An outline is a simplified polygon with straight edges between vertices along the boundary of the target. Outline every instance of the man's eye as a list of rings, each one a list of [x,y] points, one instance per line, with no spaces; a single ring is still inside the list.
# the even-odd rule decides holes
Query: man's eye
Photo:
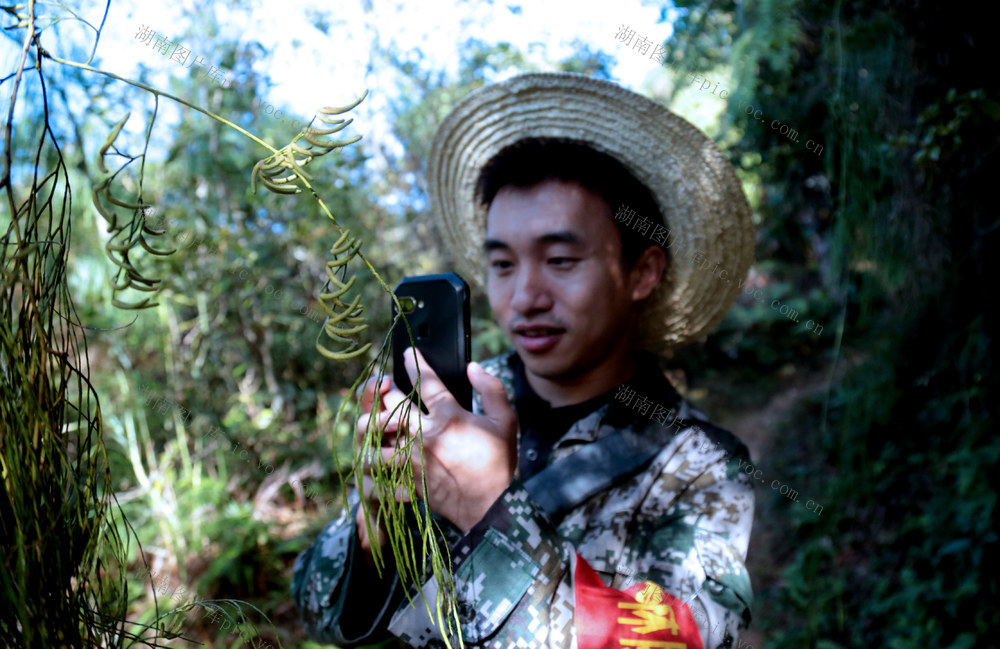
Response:
[[[578,260],[573,258],[561,257],[553,257],[548,260],[549,264],[559,266],[567,266]]]
[[[490,266],[493,268],[502,270],[511,267],[512,264],[506,260],[494,260],[490,262]]]

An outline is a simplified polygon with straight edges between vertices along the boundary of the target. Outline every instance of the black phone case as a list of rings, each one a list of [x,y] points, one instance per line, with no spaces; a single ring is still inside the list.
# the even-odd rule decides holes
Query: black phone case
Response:
[[[470,359],[471,344],[470,321],[470,292],[468,284],[456,273],[448,273],[406,277],[395,287],[394,292],[399,300],[410,297],[416,305],[413,311],[404,314],[412,332],[416,346],[461,406],[471,411],[472,401],[472,388],[467,377],[466,369]],[[393,330],[393,376],[395,385],[405,394],[413,388],[404,365],[403,351],[411,344],[405,325],[401,320]],[[394,319],[398,312],[394,301],[392,309]]]

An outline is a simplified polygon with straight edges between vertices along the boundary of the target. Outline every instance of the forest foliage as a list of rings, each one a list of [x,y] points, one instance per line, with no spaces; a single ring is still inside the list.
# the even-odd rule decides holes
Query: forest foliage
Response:
[[[763,491],[755,529],[782,531],[773,546],[750,546],[756,601],[752,626],[773,647],[972,647],[999,627],[996,498],[1000,440],[996,439],[995,311],[986,308],[997,255],[998,215],[987,206],[988,171],[996,167],[1000,97],[983,69],[986,26],[931,3],[686,0],[672,3],[681,13],[665,49],[675,73],[643,90],[682,113],[707,77],[734,91],[712,132],[741,175],[754,208],[758,238],[753,280],[769,298],[762,304],[744,295],[713,336],[669,359],[692,394],[701,394],[724,415],[747,413],[816,372],[827,378],[771,430],[767,469],[824,504],[821,517]],[[114,79],[44,60],[20,82],[27,109],[10,116],[3,192],[22,197],[33,182],[54,199],[37,207],[52,244],[3,258],[5,335],[0,352],[4,391],[0,413],[4,490],[0,508],[5,551],[0,637],[25,646],[50,646],[20,628],[102,627],[109,647],[118,618],[147,625],[173,607],[168,627],[221,648],[245,642],[225,617],[196,614],[190,599],[251,601],[273,624],[244,606],[257,640],[306,647],[288,592],[292,561],[340,509],[341,488],[332,455],[350,456],[351,422],[332,423],[367,359],[331,364],[314,351],[324,318],[317,295],[336,230],[315,202],[250,191],[250,168],[267,153],[243,135],[185,107],[168,131],[154,131],[166,155],[144,159],[144,197],[172,255],[145,261],[162,283],[157,306],[138,315],[112,307],[113,266],[104,254],[109,232],[88,198],[101,179],[96,152],[125,112],[142,125],[167,102]],[[376,52],[402,89],[389,112],[402,155],[360,144],[342,149],[313,170],[315,187],[345,228],[366,233],[364,250],[390,286],[405,275],[449,269],[423,200],[426,157],[436,126],[458,100],[502,71],[538,68],[508,42],[467,41],[457,76],[432,68],[416,53]],[[269,80],[254,71],[260,43],[219,38],[211,9],[191,14],[189,41],[210,41],[220,64],[242,80],[240,93],[177,73],[164,90],[230,120],[268,142],[288,142],[295,129],[253,108],[268,96]],[[611,25],[607,43],[579,44],[577,55],[546,66],[610,78]],[[475,296],[473,358],[487,358],[506,346],[481,296]],[[391,324],[390,303],[370,274],[357,275],[375,341]],[[17,507],[36,509],[36,553],[9,554]],[[21,414],[49,407],[66,383],[81,412],[63,412],[46,427]],[[18,201],[4,199],[0,214],[5,250],[17,243]],[[17,277],[50,278],[63,273],[26,311]],[[772,298],[825,327],[819,335],[770,308]],[[23,603],[58,581],[62,589],[47,608]],[[27,374],[11,361],[30,346],[37,360]],[[99,576],[112,585],[76,590],[81,575]],[[772,118],[799,131],[799,143],[768,126]],[[41,132],[43,78],[52,132]],[[32,179],[34,159],[57,176]],[[50,347],[61,350],[62,365],[41,361]],[[763,111],[765,123],[747,117],[746,102]],[[803,147],[806,137],[823,143],[821,154]],[[126,133],[121,145],[133,150],[142,140]],[[41,447],[27,441],[47,430],[51,438]],[[65,645],[86,646],[83,638],[63,636]],[[76,437],[54,434],[71,423]],[[378,198],[404,197],[391,208]],[[4,92],[15,81],[2,70]],[[43,319],[29,327],[25,312]],[[370,173],[376,156],[385,169]]]

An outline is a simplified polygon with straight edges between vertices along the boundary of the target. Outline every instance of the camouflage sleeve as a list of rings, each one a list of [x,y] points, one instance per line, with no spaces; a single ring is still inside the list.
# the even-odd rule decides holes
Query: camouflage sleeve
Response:
[[[463,637],[468,646],[501,648],[518,647],[554,647],[567,648],[575,646],[570,568],[572,545],[562,539],[547,517],[533,502],[521,483],[515,479],[478,524],[452,547],[453,569]],[[415,647],[443,646],[439,631],[422,607],[400,609],[390,627],[391,631]],[[433,596],[437,587],[432,583],[424,588],[424,596]]]
[[[753,514],[753,495],[749,480],[715,453],[698,452],[699,436],[681,435],[659,454],[647,471],[593,499],[555,527],[516,479],[480,522],[451,549],[463,636],[471,647],[544,647],[566,649],[577,647],[573,577],[577,551],[607,575],[609,566],[627,564],[643,577],[689,605],[705,649],[733,646],[739,629],[748,623],[752,596],[744,562]],[[414,647],[443,647],[439,630],[422,608],[400,609],[389,629]],[[431,580],[424,588],[424,597],[433,598],[438,590]]]
[[[313,545],[300,554],[295,561],[292,583],[292,592],[303,626],[309,635],[319,641],[347,647],[378,642],[390,637],[387,628],[389,617],[402,600],[403,594],[392,561],[391,553],[387,553],[387,565],[383,578],[365,562],[356,531],[355,514],[360,500],[355,491],[350,496],[347,507],[341,517],[327,525]]]
[[[749,623],[753,597],[745,560],[753,520],[754,502],[751,480],[730,458],[748,457],[746,448],[727,432],[710,426],[708,431],[695,426],[662,453],[653,464],[660,467],[657,477],[637,508],[641,513],[623,549],[618,565],[635,569],[630,582],[645,580],[663,586],[666,591],[688,604],[700,631],[705,649],[737,646],[738,631]]]

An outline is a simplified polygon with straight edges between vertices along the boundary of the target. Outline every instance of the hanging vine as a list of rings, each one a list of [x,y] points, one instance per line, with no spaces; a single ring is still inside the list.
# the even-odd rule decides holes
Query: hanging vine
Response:
[[[150,93],[155,102],[140,155],[128,155],[117,142],[131,112],[115,124],[98,153],[98,167],[104,176],[92,189],[92,203],[108,226],[107,255],[117,269],[112,281],[113,306],[140,311],[154,307],[163,282],[143,268],[144,254],[165,258],[176,251],[156,245],[165,232],[145,222],[154,205],[142,197],[146,156],[161,97],[193,109],[235,130],[271,152],[252,167],[250,181],[253,192],[259,184],[280,195],[308,191],[337,229],[319,298],[327,318],[321,331],[337,348],[316,341],[317,352],[336,361],[368,355],[373,345],[361,339],[369,326],[360,296],[348,265],[358,258],[392,300],[397,298],[362,251],[364,241],[341,225],[314,188],[305,167],[315,159],[361,140],[360,136],[342,140],[328,139],[353,121],[336,117],[354,109],[367,95],[344,107],[326,107],[288,144],[279,150],[231,121],[173,95],[90,65],[104,24],[94,27],[65,7],[60,7],[95,30],[94,50],[86,63],[60,59],[42,47],[43,28],[32,0],[26,5],[2,7],[10,19],[4,29],[23,36],[17,70],[0,81],[12,83],[11,104],[6,119],[2,189],[9,212],[0,246],[0,400],[0,464],[4,488],[0,498],[0,520],[5,556],[0,583],[5,599],[15,604],[0,611],[0,641],[9,646],[158,646],[158,640],[178,637],[176,615],[191,609],[188,605],[156,616],[153,622],[142,626],[127,620],[126,568],[128,539],[119,536],[118,529],[132,530],[114,499],[98,396],[89,379],[85,327],[79,321],[67,283],[66,265],[71,246],[71,188],[59,143],[51,127],[44,67],[50,62],[115,79]],[[420,506],[411,462],[405,461],[374,469],[376,487],[386,505],[373,522],[364,503],[367,527],[385,522],[396,565],[404,584],[420,584],[431,574],[440,586],[433,612],[447,642],[454,636],[462,644],[447,546],[429,509]],[[21,197],[15,196],[14,110],[28,74],[38,82],[43,110],[32,162],[33,172]],[[368,377],[385,377],[393,328],[402,324],[414,340],[397,300],[397,313],[377,352],[351,387],[352,394]],[[372,418],[349,471],[359,483],[365,448],[381,446],[382,434]],[[423,452],[421,428],[413,435],[395,442],[398,456]],[[120,179],[138,161],[137,196],[123,198]],[[334,425],[352,408],[358,421],[357,403],[344,399]],[[379,548],[372,548],[377,567],[385,569]],[[121,291],[139,291],[138,299],[120,299]],[[125,159],[113,172],[107,161],[113,157]],[[412,403],[408,400],[397,408],[406,418]],[[419,375],[410,396],[419,391]]]

